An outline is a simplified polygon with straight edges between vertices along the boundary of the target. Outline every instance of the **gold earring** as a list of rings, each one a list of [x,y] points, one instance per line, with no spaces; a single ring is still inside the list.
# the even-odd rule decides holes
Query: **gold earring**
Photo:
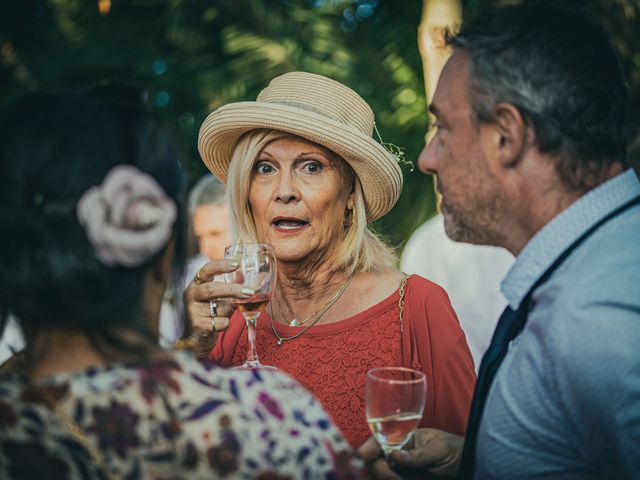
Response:
[[[343,222],[343,227],[346,229],[350,228],[353,223],[354,213],[354,209],[350,208],[345,211],[344,221]]]

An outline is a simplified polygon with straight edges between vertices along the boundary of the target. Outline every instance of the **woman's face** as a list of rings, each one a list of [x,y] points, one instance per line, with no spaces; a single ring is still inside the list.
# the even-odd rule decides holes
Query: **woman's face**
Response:
[[[340,160],[331,154],[326,148],[298,137],[285,137],[273,141],[265,146],[254,161],[249,194],[249,201],[253,214],[259,241],[274,245],[279,261],[301,261],[310,256],[325,256],[336,249],[343,238],[345,210],[353,207],[351,186]]]

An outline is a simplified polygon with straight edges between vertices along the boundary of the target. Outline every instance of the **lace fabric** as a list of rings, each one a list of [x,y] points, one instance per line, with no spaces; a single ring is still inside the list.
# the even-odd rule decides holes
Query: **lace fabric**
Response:
[[[364,396],[367,370],[376,367],[401,365],[401,336],[399,316],[398,293],[396,292],[380,303],[353,317],[333,323],[316,326],[297,339],[277,345],[277,339],[272,332],[269,317],[265,314],[260,316],[257,325],[256,346],[261,362],[281,369],[295,378],[318,398],[348,441],[355,447],[363,443],[371,434],[366,421]],[[241,335],[233,356],[232,364],[239,365],[244,362],[247,345],[246,335]],[[301,329],[278,324],[276,328],[281,336],[291,336]],[[236,315],[231,321],[244,321]]]
[[[317,397],[353,447],[357,447],[370,436],[365,416],[365,395],[366,373],[369,368],[385,366],[401,366],[419,369],[427,375],[427,401],[420,426],[436,428],[464,436],[475,379],[473,364],[465,339],[447,295],[441,287],[417,275],[411,275],[406,282],[403,321],[401,325],[399,304],[400,294],[398,290],[377,304],[350,318],[315,326],[296,339],[277,345],[277,339],[271,330],[270,318],[266,314],[259,317],[257,324],[257,351],[263,364],[274,366],[292,375]],[[228,329],[221,335],[211,355],[212,359],[225,365],[238,365],[243,363],[247,346],[247,334],[241,314],[236,312]],[[290,337],[300,331],[300,327],[275,324],[280,337]]]

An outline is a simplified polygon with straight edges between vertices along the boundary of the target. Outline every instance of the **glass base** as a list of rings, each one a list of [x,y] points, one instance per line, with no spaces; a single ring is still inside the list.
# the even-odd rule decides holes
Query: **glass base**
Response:
[[[278,369],[276,367],[262,364],[260,362],[254,361],[256,362],[252,362],[246,361],[243,365],[232,367],[232,369],[246,369],[250,370],[259,369],[269,369],[274,370]]]

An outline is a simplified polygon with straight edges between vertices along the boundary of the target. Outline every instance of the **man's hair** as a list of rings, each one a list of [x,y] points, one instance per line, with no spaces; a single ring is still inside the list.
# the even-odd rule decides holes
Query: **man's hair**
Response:
[[[225,186],[221,181],[211,174],[207,174],[198,180],[189,193],[188,202],[188,213],[191,217],[198,206],[213,204],[217,205],[226,203]]]
[[[223,205],[227,203],[227,198],[226,187],[218,178],[211,174],[206,174],[198,180],[189,192],[187,204],[188,222],[188,252],[190,256],[197,255],[200,251],[198,243],[198,238],[194,230],[194,213],[197,208],[203,205]]]
[[[447,36],[447,44],[468,52],[470,59],[470,95],[476,123],[492,122],[495,107],[502,102],[516,106],[535,135],[535,142],[539,150],[554,157],[560,180],[571,190],[584,191],[599,183],[612,163],[625,162],[626,132],[628,118],[629,92],[621,64],[604,29],[582,10],[556,2],[528,1],[519,5],[507,6],[492,14],[480,16],[463,25],[459,33]]]

